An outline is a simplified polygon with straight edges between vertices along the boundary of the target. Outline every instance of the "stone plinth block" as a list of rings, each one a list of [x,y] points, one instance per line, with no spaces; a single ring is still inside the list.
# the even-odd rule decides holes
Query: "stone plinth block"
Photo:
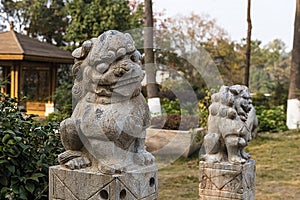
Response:
[[[200,160],[200,174],[199,195],[201,200],[224,200],[228,199],[253,200],[255,199],[255,171],[256,169],[254,160],[250,160],[243,164],[232,164],[227,162],[219,163],[208,163]]]
[[[76,170],[70,170],[60,166],[54,166],[49,168],[49,200],[121,200],[157,200],[158,190],[157,165],[150,165],[152,166],[144,167],[139,170],[132,171],[118,175],[107,175],[86,169]]]

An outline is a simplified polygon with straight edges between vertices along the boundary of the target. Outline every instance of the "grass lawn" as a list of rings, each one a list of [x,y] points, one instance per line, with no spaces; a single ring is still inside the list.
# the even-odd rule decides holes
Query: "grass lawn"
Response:
[[[259,133],[258,137],[251,141],[246,151],[250,153],[253,159],[256,160],[256,200],[300,199],[300,131],[288,131],[281,133]],[[172,164],[159,170],[159,200],[169,200],[198,199],[198,157],[196,153],[192,158],[188,159],[180,158]]]

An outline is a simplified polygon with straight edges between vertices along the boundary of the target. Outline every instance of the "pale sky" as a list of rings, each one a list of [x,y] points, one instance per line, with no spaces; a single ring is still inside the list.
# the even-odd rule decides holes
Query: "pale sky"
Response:
[[[186,15],[192,12],[196,14],[208,14],[211,18],[215,19],[218,25],[226,30],[232,40],[239,42],[242,38],[246,38],[247,30],[247,23],[246,19],[247,9],[247,0],[153,0],[153,8],[155,12],[165,11],[166,16],[171,17],[177,14]],[[252,39],[259,39],[264,45],[276,38],[283,40],[287,46],[289,51],[292,47],[296,1],[294,0],[253,0],[251,1],[252,33]]]

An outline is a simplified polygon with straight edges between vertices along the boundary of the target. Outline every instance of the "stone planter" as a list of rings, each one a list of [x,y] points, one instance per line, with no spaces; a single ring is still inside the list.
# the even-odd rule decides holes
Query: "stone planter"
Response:
[[[202,142],[202,140],[205,134],[206,130],[202,128],[198,128],[190,130],[191,131],[173,130],[172,130],[148,128],[146,131],[146,144],[147,150],[154,154],[154,155],[159,157],[162,156],[174,156],[181,157],[179,156],[188,157],[196,151],[200,149]]]

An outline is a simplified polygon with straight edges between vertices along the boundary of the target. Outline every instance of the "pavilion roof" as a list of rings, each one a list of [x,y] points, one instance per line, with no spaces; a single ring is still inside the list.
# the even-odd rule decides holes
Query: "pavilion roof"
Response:
[[[11,30],[9,31],[0,33],[0,60],[17,60],[40,61],[45,62],[66,63],[73,63],[73,58],[70,52],[59,48],[53,45],[34,39]]]

